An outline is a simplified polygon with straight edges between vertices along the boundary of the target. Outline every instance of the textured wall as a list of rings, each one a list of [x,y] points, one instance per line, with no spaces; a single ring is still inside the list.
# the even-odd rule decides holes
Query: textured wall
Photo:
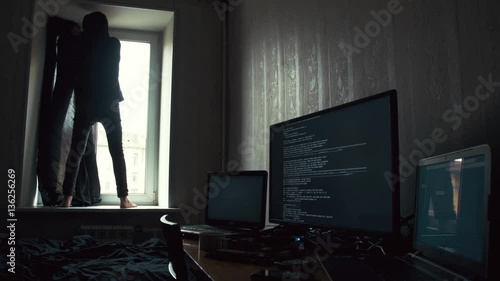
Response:
[[[268,169],[269,125],[394,88],[398,90],[400,154],[407,161],[413,150],[419,150],[414,141],[429,138],[435,129],[442,129],[447,137],[446,141],[437,145],[433,154],[439,154],[483,143],[490,143],[495,159],[500,149],[497,125],[500,115],[497,110],[500,104],[498,94],[494,93],[476,106],[471,99],[479,82],[478,75],[487,78],[491,73],[493,81],[500,81],[499,63],[500,33],[500,6],[498,1],[401,1],[395,16],[387,20],[379,30],[370,25],[376,18],[370,13],[388,9],[389,0],[353,0],[275,1],[254,0],[245,1],[230,12],[230,38],[229,159],[237,161],[242,169]],[[401,187],[403,217],[413,212],[414,203],[415,173],[410,173]],[[355,45],[357,27],[364,30],[367,24],[373,29],[367,46]],[[457,119],[458,114],[448,115],[446,121],[443,116],[449,109],[454,110],[454,104],[462,105],[466,99],[472,111]],[[352,54],[345,51],[347,45],[362,47]],[[495,87],[496,92],[500,92],[500,87]]]

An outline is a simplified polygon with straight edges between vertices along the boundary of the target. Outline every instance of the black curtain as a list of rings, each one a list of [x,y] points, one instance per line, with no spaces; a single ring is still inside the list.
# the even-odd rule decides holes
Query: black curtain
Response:
[[[76,69],[78,65],[78,27],[77,23],[59,18],[53,17],[48,19],[46,49],[39,124],[38,170],[38,185],[44,205],[48,206],[57,204],[62,198],[62,186],[64,179],[64,172],[69,151],[73,125],[74,108],[73,93]],[[81,162],[77,179],[75,195],[72,202],[72,206],[87,206],[101,202],[99,181],[96,162],[96,131],[95,126],[91,131],[85,152]]]

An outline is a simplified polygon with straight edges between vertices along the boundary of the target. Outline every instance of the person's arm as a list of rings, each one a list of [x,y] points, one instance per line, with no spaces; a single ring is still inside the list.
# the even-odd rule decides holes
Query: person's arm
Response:
[[[119,40],[113,37],[112,39],[111,37],[110,50],[110,74],[110,78],[114,81],[118,81],[119,73],[120,54],[121,48],[121,44]]]
[[[123,99],[119,83],[119,69],[120,57],[121,45],[120,41],[116,38],[112,37],[110,41],[109,57],[108,73],[106,75],[111,87],[109,90],[114,93],[111,97],[116,98],[120,101],[124,100]]]

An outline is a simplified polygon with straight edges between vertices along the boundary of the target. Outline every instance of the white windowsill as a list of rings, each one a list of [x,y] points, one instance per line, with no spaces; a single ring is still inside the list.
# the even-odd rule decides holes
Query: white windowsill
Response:
[[[17,208],[16,211],[25,211],[29,212],[44,211],[70,212],[76,212],[74,211],[81,212],[81,211],[98,212],[104,210],[111,211],[128,212],[141,211],[145,211],[149,210],[154,211],[162,210],[170,212],[177,212],[180,210],[177,208],[169,208],[158,206],[139,206],[135,208],[130,208],[122,209],[117,205],[93,205],[95,206],[79,207],[72,207],[68,208],[62,207],[38,206]]]

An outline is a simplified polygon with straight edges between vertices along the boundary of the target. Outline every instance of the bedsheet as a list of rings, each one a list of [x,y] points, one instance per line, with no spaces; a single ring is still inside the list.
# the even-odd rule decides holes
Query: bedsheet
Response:
[[[78,235],[67,241],[51,240],[41,238],[21,240],[16,241],[16,251],[15,274],[8,272],[7,258],[6,254],[9,247],[6,243],[2,243],[2,253],[0,257],[1,269],[0,280],[110,280],[174,280],[168,272],[168,256],[165,242],[157,238],[153,238],[139,244],[126,243],[118,241],[98,243],[90,235]]]

